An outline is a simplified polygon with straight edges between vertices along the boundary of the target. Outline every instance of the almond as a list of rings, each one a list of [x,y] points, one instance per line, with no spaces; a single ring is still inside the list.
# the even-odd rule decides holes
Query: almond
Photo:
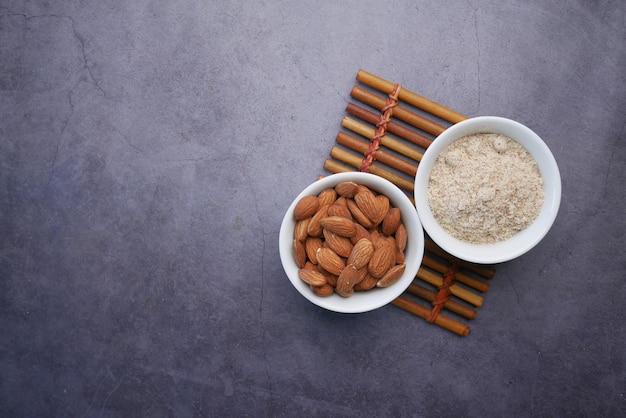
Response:
[[[375,287],[379,279],[375,278],[369,274],[367,274],[359,283],[355,285],[354,290],[357,291],[364,291],[369,290]]]
[[[374,247],[377,249],[383,246],[392,246],[395,248],[396,244],[395,240],[393,237],[389,237],[382,235],[378,235],[375,239],[373,235],[372,238],[371,237]]]
[[[396,249],[390,245],[384,245],[375,250],[368,264],[368,269],[370,274],[374,277],[379,279],[395,264],[396,256]]]
[[[316,213],[311,217],[308,225],[307,230],[308,235],[315,237],[322,237],[322,227],[320,221],[327,216],[329,205],[325,205],[320,207]]]
[[[340,296],[345,297],[350,296],[353,292],[353,288],[357,280],[358,274],[358,270],[352,265],[347,265],[342,271],[337,280],[337,284],[335,290]]]
[[[342,258],[329,248],[320,248],[317,252],[317,260],[319,265],[325,270],[331,274],[338,276],[345,267],[345,263]],[[395,261],[395,254],[394,259]]]
[[[377,207],[378,213],[375,219],[371,220],[376,224],[380,224],[383,220],[387,214],[390,208],[390,202],[387,196],[383,195],[376,196]]]
[[[336,234],[328,229],[324,229],[323,234],[325,241],[329,248],[336,252],[339,256],[347,258],[350,254],[353,248],[353,244],[351,243],[350,239]]]
[[[360,224],[367,229],[372,228],[373,224],[369,218],[362,212],[356,203],[352,200],[346,200],[347,206],[353,217],[356,222]]]
[[[345,298],[347,298],[353,295],[354,293],[354,288],[351,289],[347,292],[343,294],[339,295]],[[340,294],[337,292],[336,292],[336,293]]]
[[[396,264],[401,264],[405,262],[405,253],[396,248]]]
[[[296,264],[299,268],[303,268],[306,262],[306,257],[307,259],[305,247],[303,242],[298,240],[294,239],[293,246],[293,251],[294,257]]]
[[[371,189],[367,186],[360,184],[359,183],[357,194],[360,192],[369,192],[375,196],[378,194],[373,190]]]
[[[368,266],[366,266],[362,268],[357,270],[357,276],[356,280],[355,285],[358,284],[366,278],[369,274],[367,267]]]
[[[323,190],[318,194],[318,198],[320,202],[320,205],[325,205],[329,206],[333,204],[337,198],[337,194],[334,188],[328,188]]]
[[[398,281],[403,274],[405,270],[406,266],[405,264],[397,264],[389,269],[378,281],[376,285],[378,287],[386,287],[390,286]]]
[[[350,238],[352,243],[355,244],[361,239],[364,238],[368,238],[368,240],[370,235],[369,233],[363,226],[357,223],[355,223],[356,230],[355,235],[354,235]]]
[[[369,237],[370,241],[374,244],[376,248],[381,245],[381,243],[386,243],[386,239],[381,241],[382,236],[379,231],[378,229],[372,229],[369,233]]]
[[[309,236],[305,241],[305,248],[306,254],[308,258],[313,264],[317,264],[317,250],[322,247],[323,243],[322,239],[315,237]]]
[[[356,243],[353,248],[348,258],[347,263],[353,265],[355,268],[360,269],[367,266],[375,250],[373,244],[369,239],[363,238]]]
[[[402,252],[404,252],[406,246],[407,240],[407,232],[406,228],[403,223],[400,223],[400,224],[397,229],[395,234],[395,238],[398,249]]]
[[[389,245],[390,245],[396,249],[397,249],[397,244],[395,238],[392,236],[386,236],[388,237],[384,237],[388,244]]]
[[[311,218],[307,218],[296,222],[294,230],[294,238],[300,241],[305,241],[308,234],[307,229]]]
[[[380,215],[379,204],[375,196],[372,192],[368,191],[361,191],[354,196],[354,201],[363,214],[373,223],[371,224],[376,224],[376,221]]]
[[[321,286],[327,283],[323,275],[317,271],[313,270],[303,269],[298,270],[298,276],[306,283],[312,286]]]
[[[338,205],[343,206],[347,208],[347,200],[345,197],[341,196],[340,196],[336,199],[335,204]]]
[[[326,297],[331,295],[334,294],[334,288],[328,284],[325,284],[321,286],[310,286],[311,290],[318,296],[322,297]]]
[[[344,217],[351,220],[353,219],[351,214],[347,207],[339,204],[332,204],[328,209],[328,216],[339,216]]]
[[[340,216],[328,216],[320,220],[322,227],[338,235],[346,237],[350,237],[354,235],[356,231],[356,228],[353,221]]]
[[[341,182],[334,187],[339,196],[341,196],[345,198],[350,199],[354,197],[358,191],[358,184],[350,181],[344,181],[346,182]]]
[[[388,210],[387,214],[384,218],[381,225],[381,232],[385,235],[389,236],[393,235],[396,231],[401,222],[401,212],[399,208],[392,207]]]
[[[310,196],[305,196],[299,200],[295,207],[293,216],[296,221],[302,220],[313,216],[317,211],[320,205],[319,200],[317,196],[309,195]]]
[[[333,287],[335,287],[337,282],[338,275],[334,275],[330,273],[325,270],[318,264],[317,266],[317,270],[324,275],[325,278],[327,283],[328,284]]]

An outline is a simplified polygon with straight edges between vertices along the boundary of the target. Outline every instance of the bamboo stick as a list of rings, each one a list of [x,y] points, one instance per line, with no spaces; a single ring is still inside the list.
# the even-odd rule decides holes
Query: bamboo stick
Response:
[[[461,267],[488,279],[492,279],[495,275],[495,270],[491,267],[483,265],[479,265],[455,258],[446,252],[434,243],[428,236],[425,240],[425,250],[446,259],[450,261],[458,261]]]
[[[392,120],[387,124],[387,131],[414,144],[426,149],[432,142],[432,139],[414,131]],[[377,125],[379,118],[379,114],[370,111],[353,103],[349,103],[346,108],[346,112],[373,125]]]
[[[402,189],[412,192],[414,191],[414,182],[397,174],[383,168],[373,163],[369,168],[369,172],[384,178],[388,180]],[[361,157],[335,146],[331,150],[331,157],[356,168],[360,167],[362,161]]]
[[[452,284],[449,288],[451,294],[473,305],[478,307],[482,305],[483,301],[482,297],[456,284]],[[437,287],[441,287],[443,284],[443,278],[437,274],[430,271],[420,266],[417,273],[417,277],[426,282]]]
[[[438,136],[447,128],[435,122],[398,105],[393,110],[393,114],[396,118],[404,121],[415,127],[423,130],[435,136]],[[358,86],[354,86],[350,94],[354,98],[380,110],[386,106],[386,100],[379,96]]]
[[[392,301],[393,304],[402,308],[427,320],[430,315],[430,310],[422,305],[403,296],[400,296]],[[468,335],[469,331],[469,327],[444,315],[438,314],[434,321],[435,324],[439,325],[448,330],[454,332],[459,335],[464,336]]]
[[[407,89],[403,87],[400,91],[398,98],[416,107],[426,111],[452,123],[456,123],[468,118],[468,117]],[[391,93],[394,87],[394,84],[362,69],[358,71],[356,79],[364,84],[374,88],[387,94]]]
[[[444,308],[468,319],[473,319],[477,316],[477,311],[469,307],[454,300],[450,299],[443,304]],[[429,302],[433,302],[436,296],[435,292],[429,289],[422,287],[415,283],[411,283],[406,291],[425,300]]]
[[[333,173],[351,172],[355,170],[350,167],[344,165],[332,159],[326,159],[324,163],[323,168]]]
[[[326,170],[332,173],[352,172],[357,171],[352,167],[347,166],[335,160],[329,158],[325,160],[323,167]],[[408,193],[407,196],[413,205],[415,204],[414,198]],[[396,186],[400,187],[399,185],[394,183]],[[324,176],[319,176],[322,177]]]
[[[396,169],[404,173],[413,177],[416,176],[417,166],[401,158],[379,149],[375,154],[376,160],[380,162]],[[351,136],[344,132],[339,132],[336,138],[336,142],[346,147],[363,154],[367,152],[369,148],[369,143]]]
[[[489,284],[467,274],[460,271],[455,272],[455,280],[471,287],[474,289],[484,293],[488,291],[489,287]],[[443,274],[449,269],[448,264],[444,263],[429,256],[425,254],[423,258],[422,264],[438,272]]]
[[[381,145],[386,147],[412,159],[419,162],[423,156],[423,152],[422,152],[386,135],[381,138]],[[372,128],[352,118],[345,116],[342,120],[342,126],[347,129],[364,137],[371,139],[375,134],[375,129]]]

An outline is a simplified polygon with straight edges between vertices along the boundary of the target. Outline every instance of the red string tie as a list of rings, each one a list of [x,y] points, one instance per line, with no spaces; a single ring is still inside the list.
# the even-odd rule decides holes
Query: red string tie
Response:
[[[427,319],[428,322],[434,322],[439,314],[443,306],[450,298],[450,286],[454,283],[455,275],[459,268],[458,262],[454,262],[450,264],[443,277],[443,282],[439,289],[435,294],[435,298],[432,303],[433,307],[429,316]]]
[[[376,152],[379,150],[381,142],[387,131],[387,127],[393,115],[393,109],[397,106],[399,101],[398,98],[401,88],[400,84],[395,84],[393,89],[386,100],[386,104],[381,110],[374,135],[371,139],[368,149],[365,153],[359,171],[364,172],[368,172],[376,157]]]

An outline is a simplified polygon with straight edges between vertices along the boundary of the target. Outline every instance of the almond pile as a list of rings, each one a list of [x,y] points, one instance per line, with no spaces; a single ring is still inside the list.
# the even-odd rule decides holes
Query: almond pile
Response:
[[[392,206],[386,196],[377,193],[365,186],[347,180],[320,192],[317,196],[311,195],[301,198],[296,205],[294,211],[295,226],[293,248],[295,260],[299,268],[299,276],[318,296],[329,296],[335,293],[343,297],[349,297],[356,291],[363,291],[378,287],[388,287],[397,281],[405,271],[404,252],[407,240],[407,231],[401,219],[400,209]]]

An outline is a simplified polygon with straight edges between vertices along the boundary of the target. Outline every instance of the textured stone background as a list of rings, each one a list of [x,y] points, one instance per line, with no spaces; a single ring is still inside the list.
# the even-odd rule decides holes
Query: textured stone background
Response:
[[[277,416],[518,416],[624,416],[626,412],[624,308],[626,172],[626,3],[611,0],[531,1],[254,1],[21,1],[3,0],[0,13],[0,416]],[[468,337],[461,338],[391,305],[363,315],[341,315],[315,308],[290,286],[278,257],[278,233],[283,214],[294,197],[318,176],[338,130],[356,73],[361,68],[402,84],[470,116],[496,115],[514,118],[535,130],[551,148],[562,172],[563,200],[554,228],[534,250],[500,267]]]

